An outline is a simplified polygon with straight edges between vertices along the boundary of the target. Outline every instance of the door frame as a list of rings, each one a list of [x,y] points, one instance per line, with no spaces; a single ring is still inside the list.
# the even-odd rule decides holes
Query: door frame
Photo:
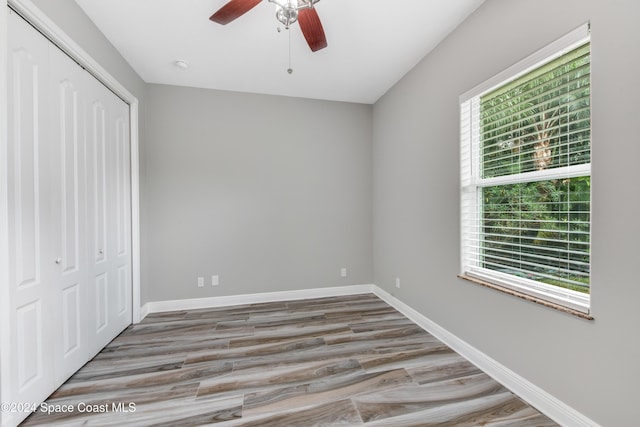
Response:
[[[7,157],[8,143],[7,125],[8,115],[7,93],[8,33],[8,7],[11,7],[39,31],[108,88],[129,105],[130,125],[131,199],[132,291],[132,320],[134,324],[141,320],[140,285],[141,276],[140,251],[139,154],[139,100],[121,84],[45,14],[29,0],[0,0],[0,376],[5,379],[10,370],[9,334],[9,292],[8,191],[8,161]],[[0,386],[0,401],[5,402],[9,386],[5,380]],[[10,423],[11,413],[0,413],[0,427]]]

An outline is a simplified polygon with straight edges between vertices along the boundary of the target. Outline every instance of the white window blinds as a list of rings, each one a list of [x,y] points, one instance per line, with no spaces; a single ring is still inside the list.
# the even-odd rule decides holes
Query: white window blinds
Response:
[[[461,266],[463,274],[474,276],[585,312],[589,311],[590,259],[590,183],[591,143],[590,92],[590,46],[588,42],[588,26],[579,29],[520,63],[461,98]]]

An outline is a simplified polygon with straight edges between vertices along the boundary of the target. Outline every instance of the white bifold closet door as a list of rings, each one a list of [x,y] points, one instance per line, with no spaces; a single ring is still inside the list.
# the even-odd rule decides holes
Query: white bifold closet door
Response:
[[[86,172],[87,198],[87,271],[89,279],[89,310],[91,314],[89,325],[89,346],[93,354],[97,353],[132,321],[131,229],[129,117],[129,107],[104,86],[93,80],[96,84],[88,85],[86,93]]]
[[[2,372],[9,373],[8,386],[3,389],[3,401],[39,403],[131,323],[131,232],[129,110],[128,106],[16,14],[9,12],[8,87],[8,199],[10,266],[10,366]]]

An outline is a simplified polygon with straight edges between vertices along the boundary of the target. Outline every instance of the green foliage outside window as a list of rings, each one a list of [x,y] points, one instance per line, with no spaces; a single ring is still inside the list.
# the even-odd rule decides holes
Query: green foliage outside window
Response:
[[[582,292],[589,293],[590,233],[590,176],[541,178],[539,173],[557,168],[588,164],[591,160],[590,79],[590,45],[586,44],[496,90],[481,97],[481,178],[491,178],[520,175],[519,183],[483,187],[482,246],[481,262],[483,267]]]

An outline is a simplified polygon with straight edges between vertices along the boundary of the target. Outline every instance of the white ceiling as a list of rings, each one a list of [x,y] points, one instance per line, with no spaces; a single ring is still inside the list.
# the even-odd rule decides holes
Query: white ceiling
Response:
[[[328,47],[314,53],[310,51],[297,24],[288,31],[278,32],[274,5],[265,0],[246,14],[225,26],[209,21],[209,17],[228,0],[75,0],[142,78],[145,82],[236,91],[372,104],[400,79],[485,0],[321,0],[316,6],[327,37]],[[287,74],[289,51],[289,34],[291,38],[292,74]],[[187,61],[189,68],[183,71],[174,65],[175,60]]]

